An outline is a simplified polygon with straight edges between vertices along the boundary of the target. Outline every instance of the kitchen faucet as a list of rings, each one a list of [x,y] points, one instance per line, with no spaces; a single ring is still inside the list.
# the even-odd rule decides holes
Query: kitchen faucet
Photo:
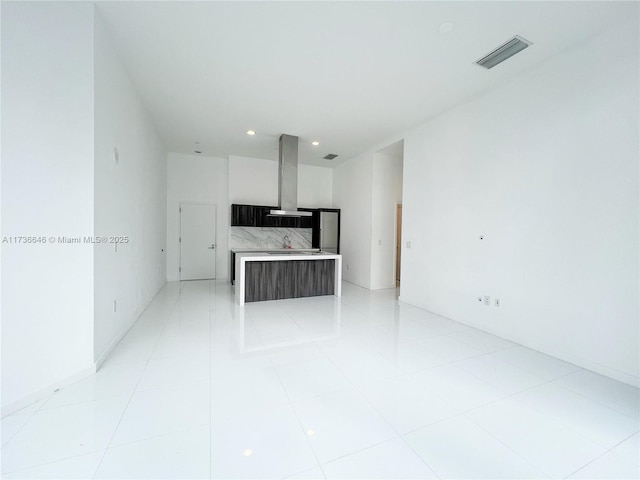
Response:
[[[291,249],[291,242],[288,236],[289,235],[285,235],[283,239],[283,248]]]

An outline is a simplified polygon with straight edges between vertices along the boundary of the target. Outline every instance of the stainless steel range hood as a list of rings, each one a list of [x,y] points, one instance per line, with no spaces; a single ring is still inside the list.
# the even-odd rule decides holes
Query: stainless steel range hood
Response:
[[[274,216],[285,216],[294,217],[311,216],[312,212],[297,211],[298,162],[298,137],[284,134],[281,134],[279,141],[279,209],[270,211],[269,215]]]

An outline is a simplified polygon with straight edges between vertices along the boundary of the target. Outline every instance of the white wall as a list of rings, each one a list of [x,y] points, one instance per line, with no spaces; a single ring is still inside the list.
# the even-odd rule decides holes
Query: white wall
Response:
[[[175,153],[169,153],[167,159],[167,277],[169,281],[179,281],[179,258],[180,246],[178,241],[180,224],[179,207],[180,202],[208,203],[216,205],[216,279],[228,279],[229,268],[228,231],[230,222],[229,215],[230,211],[228,197],[228,163],[226,159]]]
[[[228,177],[228,184],[229,204],[272,205],[278,205],[278,164],[276,161],[238,156],[229,156]]]
[[[404,168],[404,239],[412,241],[412,249],[403,249],[401,293],[402,300],[638,386],[639,350],[639,110],[639,56],[637,26],[622,25],[543,64],[497,90],[447,113],[405,135]],[[483,306],[476,298],[483,295],[502,298],[501,308]]]
[[[278,161],[236,156],[229,156],[229,204],[278,205]],[[303,164],[298,165],[298,206],[311,208],[330,207],[332,202],[332,169]]]
[[[93,5],[82,2],[2,2],[2,236],[89,236],[93,234],[94,211],[93,160]],[[93,370],[93,248],[91,244],[53,244],[48,239],[46,244],[2,244],[2,413],[8,413],[29,401]]]
[[[371,257],[372,219],[373,153],[369,152],[361,155],[342,164],[335,168],[333,172],[333,202],[335,207],[341,209],[341,219],[340,252],[343,257],[343,280],[371,289]]]
[[[113,243],[95,245],[95,357],[99,364],[136,320],[166,281],[166,152],[151,120],[116,53],[111,47],[109,37],[97,13],[95,26],[94,53],[95,83],[95,234],[101,236],[123,235],[128,237],[128,242],[119,244],[116,249]],[[114,147],[119,151],[119,163],[114,161]],[[118,306],[114,313],[114,300]]]
[[[372,199],[371,203],[372,215],[371,258],[371,289],[394,288],[396,284],[395,258],[396,254],[396,219],[397,205],[402,202],[402,156],[376,152],[373,159],[372,186]]]
[[[300,164],[298,171],[299,182],[298,189],[298,206],[309,208],[328,208],[332,206],[332,195],[333,169],[303,164]]]

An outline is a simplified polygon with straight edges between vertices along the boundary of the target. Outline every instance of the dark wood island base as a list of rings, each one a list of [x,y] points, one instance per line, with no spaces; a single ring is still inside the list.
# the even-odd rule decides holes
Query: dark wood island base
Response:
[[[342,259],[341,255],[323,252],[304,252],[278,253],[248,252],[236,254],[236,271],[235,294],[238,303],[242,305],[246,302],[252,302],[316,296],[334,295],[339,297],[341,293],[341,281]]]
[[[245,277],[245,302],[250,302],[314,296],[333,295],[335,290],[334,278],[335,260],[306,260],[276,261],[261,261],[247,262]]]

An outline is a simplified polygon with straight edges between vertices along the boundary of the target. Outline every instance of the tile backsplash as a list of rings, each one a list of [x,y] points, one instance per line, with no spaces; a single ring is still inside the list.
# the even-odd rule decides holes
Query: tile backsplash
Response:
[[[291,243],[291,247],[295,249],[301,249],[312,248],[312,228],[289,228],[267,227],[230,227],[230,238],[229,249],[240,248],[283,248],[284,240],[284,235],[288,236]]]

